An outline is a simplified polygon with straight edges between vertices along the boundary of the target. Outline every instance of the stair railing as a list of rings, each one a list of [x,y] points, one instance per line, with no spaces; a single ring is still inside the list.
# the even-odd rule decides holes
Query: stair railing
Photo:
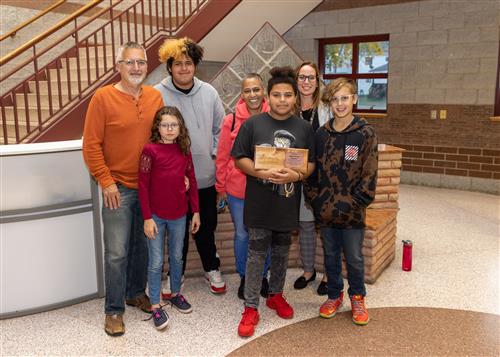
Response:
[[[25,142],[29,142],[52,124],[78,102],[87,97],[105,80],[113,76],[115,72],[115,50],[121,43],[135,41],[147,46],[159,36],[174,36],[181,28],[209,0],[109,0],[109,5],[103,8],[95,7],[105,0],[94,0],[56,25],[19,48],[15,55],[10,53],[0,59],[2,69],[0,79],[0,88],[4,88],[6,83],[13,78],[22,77],[13,87],[0,96],[1,115],[2,119],[1,136],[4,144]],[[43,47],[38,45],[51,34],[58,34],[64,32],[58,39]],[[4,66],[15,59],[21,62],[4,73]],[[88,18],[90,8],[96,13]],[[47,60],[48,54],[60,51]],[[31,55],[25,55],[31,49]],[[25,69],[32,66],[31,70]]]

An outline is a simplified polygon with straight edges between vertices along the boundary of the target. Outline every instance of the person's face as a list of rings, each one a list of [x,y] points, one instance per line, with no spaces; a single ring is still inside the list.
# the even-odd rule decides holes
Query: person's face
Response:
[[[351,93],[350,88],[346,86],[342,86],[338,91],[333,94],[330,105],[333,112],[336,118],[341,119],[345,119],[345,118],[349,119],[352,115],[354,105],[357,101],[357,95]]]
[[[264,89],[261,82],[256,78],[250,78],[243,80],[242,85],[241,97],[244,101],[250,113],[255,112],[261,112],[262,105],[264,98]]]
[[[192,59],[188,55],[183,54],[172,62],[171,70],[174,83],[179,87],[183,89],[189,89],[192,85],[196,67]]]
[[[158,129],[163,142],[166,143],[174,143],[180,132],[180,127],[178,119],[172,115],[162,115],[161,121],[158,125]]]
[[[306,66],[301,67],[298,74],[297,83],[299,92],[301,96],[309,96],[313,95],[313,94],[316,89],[318,85],[317,78],[316,79],[317,74],[314,68],[308,65],[304,65]]]
[[[269,94],[269,99],[270,113],[272,117],[278,120],[283,120],[288,118],[291,114],[294,109],[296,98],[293,88],[290,84],[286,83],[280,83],[273,86]]]
[[[128,48],[123,51],[121,58],[116,65],[116,67],[120,74],[122,81],[131,86],[135,87],[140,86],[146,77],[147,71],[147,63],[144,51],[142,49],[132,48]]]

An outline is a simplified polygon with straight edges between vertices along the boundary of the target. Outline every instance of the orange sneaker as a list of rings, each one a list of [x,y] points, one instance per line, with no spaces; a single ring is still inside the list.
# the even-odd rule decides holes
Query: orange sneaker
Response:
[[[354,295],[350,297],[351,301],[352,313],[352,319],[355,324],[360,325],[365,325],[369,322],[369,318],[367,308],[365,307],[364,298],[362,295]]]
[[[238,328],[238,332],[239,336],[244,337],[249,337],[253,335],[255,330],[255,326],[259,323],[259,315],[258,310],[250,307],[245,307],[244,311],[242,314],[242,318],[239,324]]]
[[[330,318],[334,317],[339,308],[341,307],[343,302],[344,294],[342,291],[341,294],[338,298],[334,299],[328,299],[321,305],[319,315],[324,318]]]
[[[294,311],[292,307],[288,303],[282,293],[277,293],[269,296],[266,301],[266,305],[270,308],[276,310],[277,314],[282,318],[286,319],[290,319],[293,317]]]

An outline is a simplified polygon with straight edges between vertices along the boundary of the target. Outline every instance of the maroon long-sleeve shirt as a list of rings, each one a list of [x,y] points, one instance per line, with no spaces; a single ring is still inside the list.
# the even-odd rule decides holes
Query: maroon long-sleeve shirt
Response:
[[[188,199],[192,213],[199,212],[199,207],[198,192],[192,158],[190,153],[187,155],[183,155],[178,144],[149,143],[144,146],[140,161],[139,174],[139,198],[144,219],[151,219],[153,213],[160,218],[172,220],[180,218],[188,212]],[[187,192],[184,180],[185,175],[189,180],[190,186]]]

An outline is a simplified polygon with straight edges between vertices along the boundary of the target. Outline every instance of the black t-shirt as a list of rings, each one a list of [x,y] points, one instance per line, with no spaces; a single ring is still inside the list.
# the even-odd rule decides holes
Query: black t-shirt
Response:
[[[304,120],[294,115],[285,120],[274,120],[267,112],[255,116],[248,120],[242,125],[232,148],[231,155],[236,159],[244,157],[254,159],[255,145],[265,145],[279,147],[304,148],[309,150],[308,162],[314,162],[315,158],[313,142],[313,132],[310,124]],[[275,185],[269,182],[247,175],[247,181],[245,194],[244,217],[244,222],[247,227],[256,228],[262,228],[282,232],[287,232],[297,228],[301,188],[299,183],[293,184],[294,194],[288,198],[282,194],[283,185]]]

